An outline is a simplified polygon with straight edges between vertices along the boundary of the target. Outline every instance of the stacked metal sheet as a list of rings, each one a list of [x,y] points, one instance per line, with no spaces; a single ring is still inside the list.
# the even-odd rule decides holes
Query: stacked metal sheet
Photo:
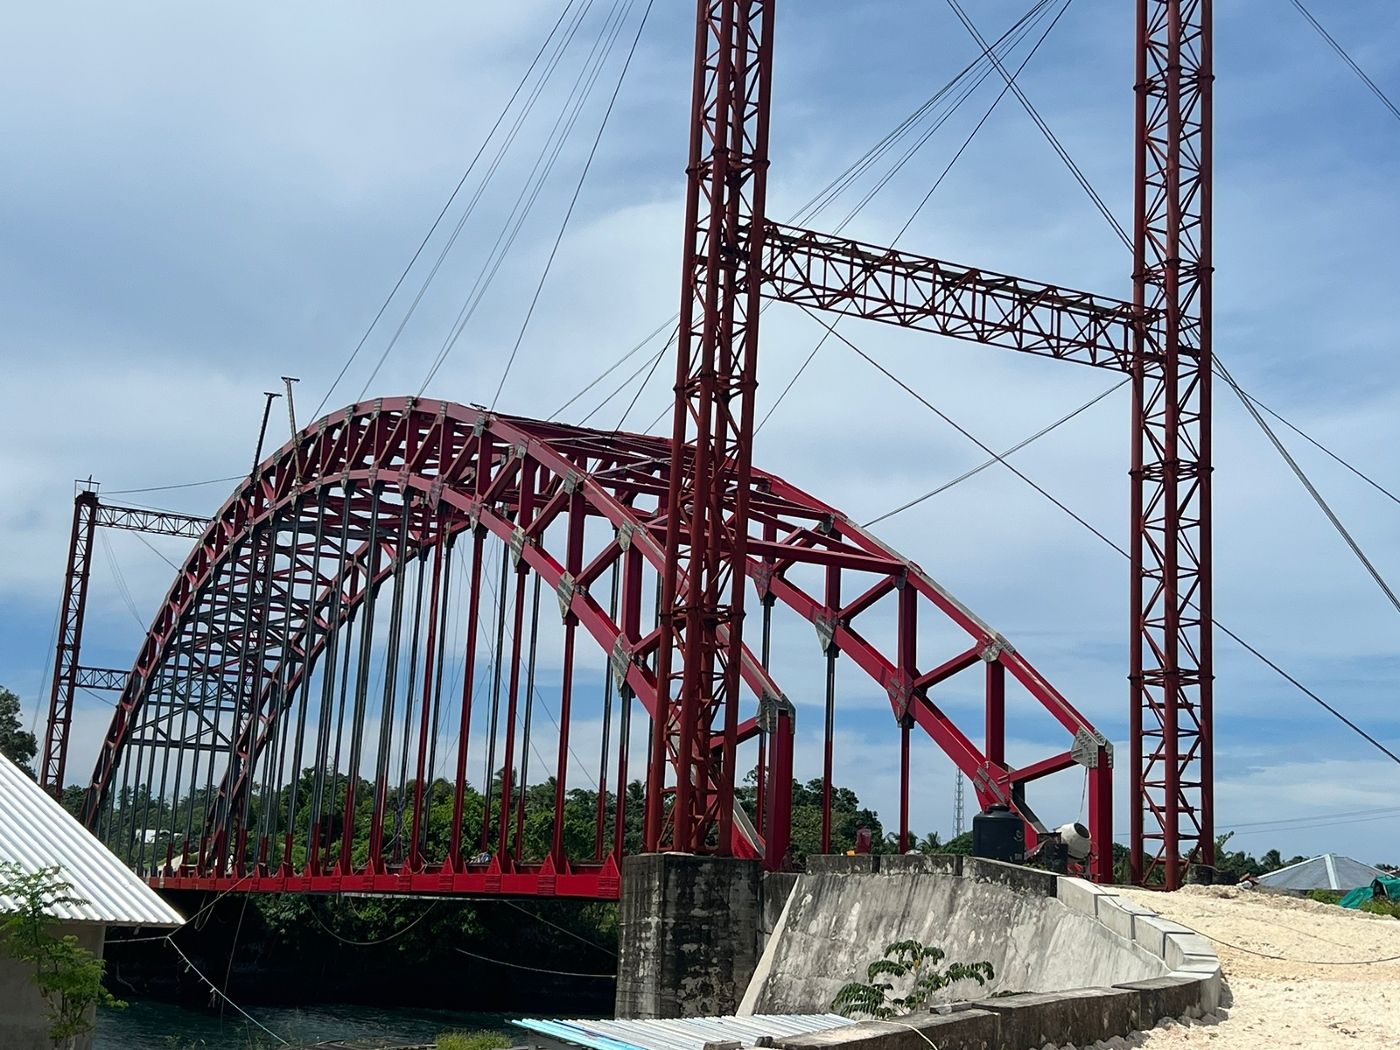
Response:
[[[747,1047],[755,1046],[760,1037],[786,1037],[841,1027],[854,1023],[848,1018],[833,1014],[785,1015],[725,1016],[659,1020],[517,1019],[514,1024],[556,1040],[597,1050],[702,1050],[707,1042],[737,1041]]]

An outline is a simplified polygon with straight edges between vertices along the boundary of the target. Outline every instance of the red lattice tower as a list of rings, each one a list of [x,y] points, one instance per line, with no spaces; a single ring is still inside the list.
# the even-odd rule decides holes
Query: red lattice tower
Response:
[[[646,829],[647,849],[730,849],[743,596],[742,565],[751,541],[747,502],[752,447],[759,302],[761,295],[985,343],[1130,372],[1134,380],[1132,548],[1132,860],[1135,879],[1179,886],[1185,864],[1212,864],[1209,425],[1211,11],[1208,0],[1138,0],[1135,301],[1128,303],[767,222],[765,208],[774,0],[699,0],[680,335],[669,494],[658,675],[667,713],[664,733],[654,734]],[[1090,823],[1101,845],[1111,836],[1111,779],[1100,775]],[[1090,770],[1105,770],[1112,757],[1106,741],[1089,741],[1080,750]],[[667,811],[662,755],[678,755],[674,794]],[[1000,760],[1001,726],[990,707],[988,753]],[[893,683],[893,690],[918,691],[913,680]],[[1101,858],[1097,877],[1111,875]]]
[[[1132,607],[1135,615],[1131,673],[1132,797],[1131,860],[1134,882],[1154,881],[1159,874],[1170,889],[1181,884],[1184,864],[1214,865],[1211,592],[1211,91],[1213,86],[1210,0],[1141,0],[1138,4],[1134,303],[1160,320],[1145,332],[1133,373]]]

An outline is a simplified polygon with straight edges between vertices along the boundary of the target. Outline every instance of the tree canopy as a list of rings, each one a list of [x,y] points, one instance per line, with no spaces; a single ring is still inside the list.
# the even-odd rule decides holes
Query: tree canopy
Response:
[[[0,752],[33,776],[31,763],[37,753],[37,742],[34,734],[24,730],[20,718],[21,701],[19,695],[0,685]]]

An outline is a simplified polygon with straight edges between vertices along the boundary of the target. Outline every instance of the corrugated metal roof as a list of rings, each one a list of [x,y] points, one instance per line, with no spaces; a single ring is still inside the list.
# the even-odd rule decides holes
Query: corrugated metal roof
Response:
[[[127,867],[15,764],[0,754],[0,860],[16,863],[30,873],[44,867],[61,866],[64,878],[72,884],[74,895],[88,902],[81,905],[58,905],[51,912],[56,919],[112,925],[170,927],[183,925],[185,919]],[[17,902],[0,894],[0,912],[14,911]]]
[[[1259,877],[1259,883],[1270,888],[1299,890],[1316,889],[1328,889],[1346,891],[1368,885],[1383,873],[1378,869],[1345,856],[1327,853]]]
[[[702,1017],[664,1020],[520,1019],[511,1023],[553,1038],[597,1050],[702,1050],[706,1042],[734,1040],[751,1047],[760,1036],[792,1036],[846,1026],[854,1023],[851,1019],[833,1014],[812,1015],[771,1015]]]

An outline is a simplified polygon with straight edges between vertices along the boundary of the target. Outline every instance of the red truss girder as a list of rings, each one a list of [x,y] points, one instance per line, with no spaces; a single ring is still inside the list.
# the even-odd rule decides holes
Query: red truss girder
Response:
[[[136,863],[156,882],[174,888],[331,892],[490,893],[616,897],[620,841],[604,856],[578,860],[565,855],[559,836],[543,862],[528,862],[499,850],[489,864],[472,863],[460,839],[464,751],[457,764],[453,845],[444,857],[422,856],[415,847],[400,867],[354,861],[350,849],[310,850],[296,863],[291,836],[250,826],[248,802],[259,776],[295,746],[299,766],[315,760],[294,730],[300,683],[344,623],[415,558],[437,559],[458,537],[509,545],[523,574],[534,574],[560,598],[568,641],[576,625],[611,658],[619,681],[664,725],[673,719],[659,707],[655,668],[663,634],[640,623],[641,567],[662,570],[668,443],[658,438],[596,432],[481,412],[449,403],[395,399],[355,406],[323,419],[263,464],[220,510],[182,568],[131,670],[94,772],[86,818],[99,831],[113,790],[132,771],[149,781],[159,747],[225,758],[197,831],[180,853],[141,850]],[[761,593],[806,618],[887,693],[900,724],[921,726],[973,781],[982,802],[1016,799],[1019,784],[1077,762],[1089,768],[1091,816],[1097,841],[1110,842],[1111,750],[1101,736],[1014,649],[913,564],[889,550],[839,512],[772,476],[755,471],[749,511],[760,535],[743,566]],[[1016,771],[1004,765],[1000,682],[1007,672],[1065,728],[1070,748]],[[937,683],[979,662],[987,666],[987,743],[981,749],[932,698]],[[791,723],[781,693],[759,661],[742,649],[738,663],[745,689],[777,715],[760,717],[766,729]],[[935,617],[953,624],[967,637],[956,653],[919,653],[916,626]],[[859,621],[885,594],[900,594],[894,642],[879,644],[880,620]],[[592,591],[614,565],[620,569],[622,604],[615,619]],[[789,569],[820,565],[830,586],[820,599],[803,590]],[[734,821],[734,851],[754,855],[765,846],[741,817]],[[585,520],[606,520],[608,540],[589,550],[582,541]],[[734,726],[728,747],[758,731],[758,722]],[[231,734],[209,731],[229,709],[236,713]],[[703,740],[705,750],[722,753],[727,739],[717,731]],[[774,776],[791,759],[774,741]],[[786,812],[779,797],[767,815],[770,824]],[[468,614],[474,617],[482,596],[474,583]],[[1107,849],[1095,867],[1100,876],[1112,869]],[[773,844],[786,843],[786,827],[770,831]],[[663,762],[679,765],[677,749],[668,746]],[[382,829],[382,799],[376,798],[376,826]],[[839,602],[842,584],[855,599]]]
[[[995,346],[1130,372],[1137,349],[1138,320],[1152,315],[1127,302],[863,243],[846,238],[768,222],[764,229],[762,291],[769,298]]]

